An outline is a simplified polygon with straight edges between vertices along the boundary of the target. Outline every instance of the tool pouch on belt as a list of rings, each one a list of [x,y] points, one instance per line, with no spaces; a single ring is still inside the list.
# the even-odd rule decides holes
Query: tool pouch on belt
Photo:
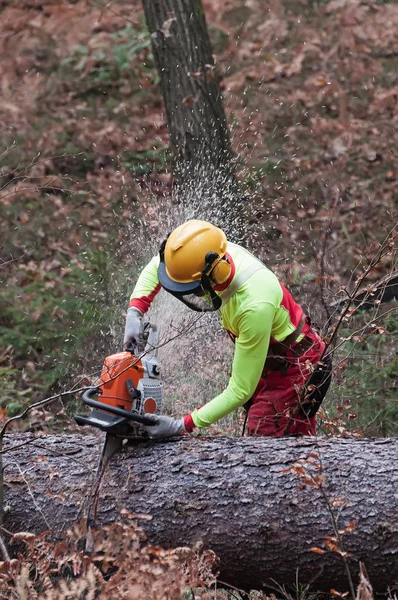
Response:
[[[310,418],[314,417],[320,407],[330,385],[332,374],[332,360],[330,355],[324,357],[317,365],[310,378],[306,387],[307,391],[304,402],[302,402],[300,409],[301,415],[306,418]]]
[[[281,342],[277,342],[270,345],[264,367],[272,371],[280,371],[281,375],[286,375],[291,362],[288,355],[289,353],[292,357],[301,355],[314,343],[306,337],[292,348],[292,346],[296,341],[303,331],[304,327],[306,323],[310,324],[309,318],[303,315],[297,327],[297,329]]]
[[[291,361],[287,355],[287,351],[290,351],[290,355],[299,355],[307,349],[314,342],[305,338],[295,347],[298,348],[297,354],[291,347],[303,331],[305,324],[310,324],[309,318],[303,315],[296,330],[281,342],[277,342],[269,346],[267,356],[264,365],[263,378],[266,374],[266,370],[279,371],[282,375],[286,375],[289,367],[291,365]],[[253,403],[252,397],[243,405],[243,409],[248,412]]]

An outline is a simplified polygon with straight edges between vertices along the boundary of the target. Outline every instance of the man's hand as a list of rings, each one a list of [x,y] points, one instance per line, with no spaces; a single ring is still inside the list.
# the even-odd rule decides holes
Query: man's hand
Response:
[[[131,306],[127,311],[124,335],[123,347],[126,351],[132,343],[138,347],[139,351],[143,351],[145,347],[144,332],[143,315],[140,310]]]
[[[184,419],[177,419],[164,415],[155,415],[146,413],[145,417],[153,422],[153,425],[149,426],[142,426],[147,432],[152,439],[159,439],[183,434],[186,430],[184,424]]]

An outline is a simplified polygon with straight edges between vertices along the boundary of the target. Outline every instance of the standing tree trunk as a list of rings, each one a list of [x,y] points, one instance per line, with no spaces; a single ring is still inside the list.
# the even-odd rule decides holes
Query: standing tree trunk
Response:
[[[214,196],[215,191],[220,199],[236,200],[237,189],[228,128],[222,102],[222,96],[201,0],[143,0],[146,19],[151,35],[153,52],[160,78],[160,83],[167,115],[170,138],[175,157],[175,173],[184,193],[188,186],[191,191],[199,188],[199,194],[206,188]]]
[[[104,476],[98,504],[97,525],[108,524],[123,518],[119,513],[123,507],[133,513],[150,515],[153,519],[143,522],[149,541],[167,548],[192,545],[200,539],[220,557],[220,579],[238,587],[253,589],[273,585],[308,584],[313,581],[313,588],[328,592],[332,587],[342,592],[349,590],[345,559],[356,584],[360,561],[366,565],[374,590],[383,592],[398,585],[398,439],[348,440],[248,438],[199,438],[165,442],[138,442],[113,457]],[[7,435],[4,454],[6,501],[10,509],[5,520],[6,530],[63,532],[86,514],[88,492],[93,481],[100,447],[100,437],[76,435],[34,437],[28,434]],[[323,477],[321,487],[314,486],[310,475]],[[333,519],[337,519],[337,528],[341,533],[333,531]]]

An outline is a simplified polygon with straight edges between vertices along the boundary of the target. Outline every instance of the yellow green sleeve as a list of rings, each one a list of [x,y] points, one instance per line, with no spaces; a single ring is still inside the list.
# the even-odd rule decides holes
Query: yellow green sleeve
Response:
[[[134,307],[139,309],[144,314],[146,313],[156,295],[159,291],[161,286],[160,287],[158,276],[158,268],[160,260],[159,255],[155,255],[152,259],[144,268],[139,276],[136,284],[130,298],[130,307]]]
[[[203,406],[192,413],[192,420],[197,427],[206,427],[217,421],[242,405],[252,397],[263,370],[270,340],[272,323],[275,313],[275,307],[270,303],[258,303],[255,309],[246,310],[238,320],[238,336],[235,342],[235,350],[232,368],[232,375],[228,386],[222,393]]]

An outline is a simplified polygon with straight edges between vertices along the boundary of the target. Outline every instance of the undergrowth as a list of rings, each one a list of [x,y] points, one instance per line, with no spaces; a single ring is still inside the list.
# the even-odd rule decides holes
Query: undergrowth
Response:
[[[86,251],[73,261],[32,262],[20,266],[17,276],[4,285],[0,292],[0,302],[3,308],[0,318],[0,334],[3,349],[0,358],[0,370],[3,380],[0,408],[7,410],[9,416],[13,416],[29,404],[53,390],[58,390],[70,382],[71,374],[100,368],[103,356],[114,344],[114,328],[118,326],[122,319],[117,297],[113,294],[111,276],[114,269],[108,255],[98,252]]]
[[[116,597],[125,600],[276,600],[274,593],[269,596],[260,591],[245,592],[234,588],[223,586],[217,583],[218,558],[214,552],[205,548],[200,541],[192,547],[180,547],[168,550],[149,544],[143,531],[138,525],[138,520],[149,518],[122,510],[120,522],[93,531],[94,550],[89,554],[84,551],[87,530],[84,522],[76,524],[57,541],[53,541],[47,532],[37,535],[23,531],[11,536],[10,548],[16,558],[0,562],[0,600],[112,600]],[[282,596],[290,600],[287,590]]]
[[[50,541],[46,533],[39,535],[23,532],[14,535],[11,541],[11,548],[18,548],[17,558],[0,563],[0,599],[37,600],[112,600],[116,597],[128,600],[185,600],[187,590],[195,588],[195,598],[206,598],[201,592],[214,584],[217,559],[213,552],[204,549],[199,545],[194,548],[180,548],[173,550],[164,550],[146,543],[144,533],[138,526],[135,516],[124,512],[122,521],[94,532],[95,551],[91,554],[84,553],[84,541],[87,533],[81,523],[68,531],[63,539],[55,543]]]
[[[366,312],[351,319],[350,326],[342,329],[340,339],[341,345],[334,356],[335,380],[332,393],[325,403],[332,417],[338,425],[331,433],[339,436],[339,426],[345,432],[356,432],[359,436],[370,437],[394,437],[398,435],[398,404],[397,400],[398,374],[397,340],[398,334],[398,313],[396,304],[391,303],[389,310],[385,310],[385,315],[374,319]]]

